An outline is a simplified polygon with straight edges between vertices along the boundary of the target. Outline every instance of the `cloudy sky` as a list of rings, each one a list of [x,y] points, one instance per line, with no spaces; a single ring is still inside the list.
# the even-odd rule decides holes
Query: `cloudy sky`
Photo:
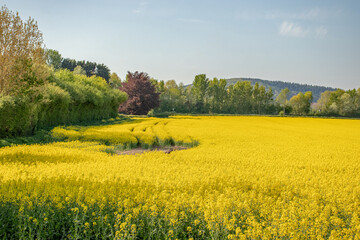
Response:
[[[31,17],[38,21],[39,28],[43,32],[45,44],[49,48],[58,50],[63,56],[80,60],[88,60],[106,64],[123,79],[127,71],[144,71],[154,78],[164,80],[174,79],[178,82],[188,83],[192,82],[196,74],[206,73],[209,78],[249,77],[336,87],[347,89],[360,87],[360,1],[354,0],[274,0],[270,1],[248,0],[239,1],[231,0],[116,0],[64,0],[60,1],[50,0],[0,0],[1,5],[5,4],[10,10],[18,11],[23,18]]]

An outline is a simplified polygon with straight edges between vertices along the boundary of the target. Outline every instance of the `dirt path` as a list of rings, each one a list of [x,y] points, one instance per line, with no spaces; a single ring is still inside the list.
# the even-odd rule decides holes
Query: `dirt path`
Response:
[[[174,146],[170,147],[156,147],[149,149],[144,149],[140,147],[128,150],[118,151],[116,151],[116,154],[121,155],[131,155],[140,154],[145,152],[154,151],[161,151],[167,154],[169,154],[173,151],[183,150],[187,149],[187,147],[177,146]]]

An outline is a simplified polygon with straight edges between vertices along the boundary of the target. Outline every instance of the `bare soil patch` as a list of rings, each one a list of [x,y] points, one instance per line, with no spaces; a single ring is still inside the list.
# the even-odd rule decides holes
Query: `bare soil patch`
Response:
[[[140,147],[127,150],[120,151],[116,151],[116,154],[121,155],[131,155],[140,154],[145,152],[154,151],[161,151],[167,154],[170,154],[171,152],[176,151],[188,149],[188,147],[178,146],[173,146],[169,147],[156,147],[149,149],[145,149]]]

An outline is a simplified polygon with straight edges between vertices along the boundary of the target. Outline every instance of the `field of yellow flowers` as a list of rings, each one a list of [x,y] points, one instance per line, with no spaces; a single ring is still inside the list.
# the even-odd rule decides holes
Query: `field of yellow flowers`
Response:
[[[53,136],[63,141],[42,145],[25,145],[0,148],[0,239],[7,239],[210,239],[360,239],[360,121],[341,119],[221,116],[210,117],[178,116],[169,118],[139,118],[122,124],[90,127],[58,127],[52,130]],[[145,148],[175,144],[188,146],[192,148],[167,154],[160,151],[151,151],[134,155],[119,155],[111,149],[121,150],[138,146]]]

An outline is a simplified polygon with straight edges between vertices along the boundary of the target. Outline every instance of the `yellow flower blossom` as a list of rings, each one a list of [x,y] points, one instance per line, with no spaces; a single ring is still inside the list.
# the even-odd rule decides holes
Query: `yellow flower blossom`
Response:
[[[0,193],[2,206],[17,206],[12,217],[25,226],[14,226],[14,229],[40,228],[45,220],[47,226],[54,223],[52,216],[60,212],[77,228],[95,226],[93,230],[108,228],[113,239],[135,238],[143,233],[142,229],[153,227],[152,231],[160,231],[172,238],[184,238],[184,233],[197,239],[206,239],[216,236],[231,239],[347,239],[360,238],[360,162],[360,120],[307,118],[238,116],[177,116],[164,119],[140,118],[122,124],[86,127],[57,127],[52,130],[53,136],[66,140],[42,145],[21,145],[0,148]],[[168,145],[181,144],[191,148],[167,153],[160,151],[151,151],[133,155],[116,154],[126,148],[140,146],[146,148],[158,144]],[[115,149],[115,154],[106,153],[109,148]],[[94,236],[83,235],[78,238],[91,238]],[[87,229],[86,235],[94,231]],[[84,234],[81,228],[78,234]]]

